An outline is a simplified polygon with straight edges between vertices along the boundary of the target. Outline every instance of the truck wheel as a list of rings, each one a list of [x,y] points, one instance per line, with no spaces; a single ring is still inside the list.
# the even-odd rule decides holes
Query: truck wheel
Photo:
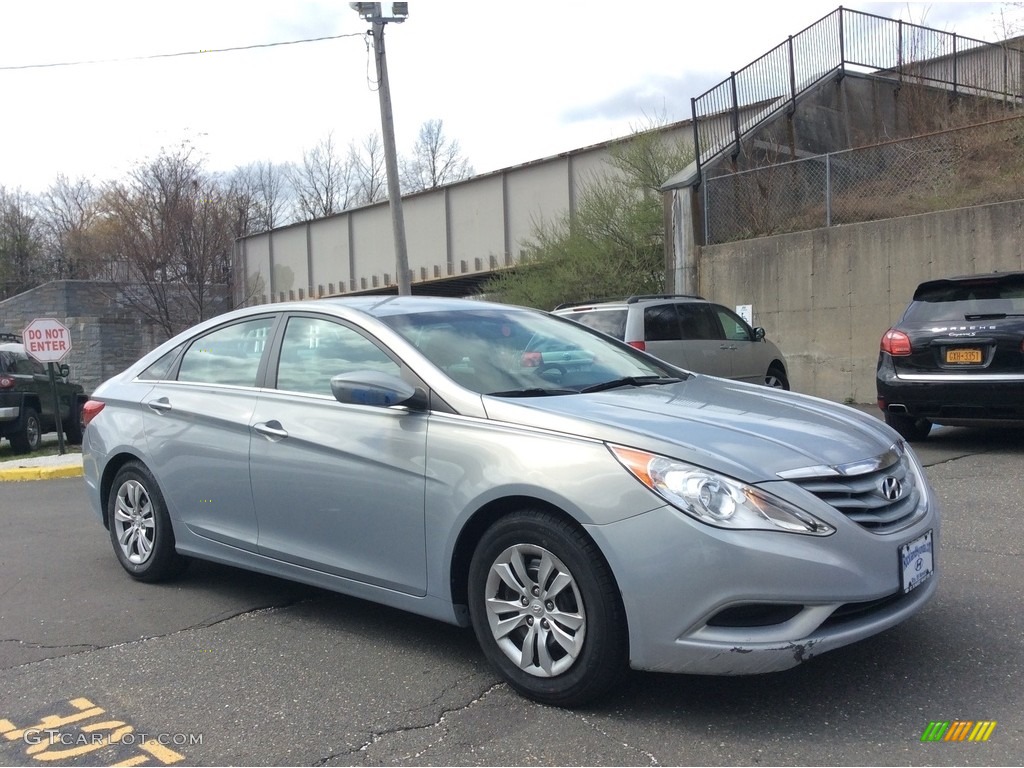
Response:
[[[27,406],[23,409],[22,420],[22,428],[18,433],[10,435],[9,439],[14,453],[28,453],[39,449],[42,444],[42,429],[38,413],[32,406]]]
[[[84,403],[76,400],[71,413],[63,424],[65,436],[69,445],[81,445],[83,438],[82,414]]]

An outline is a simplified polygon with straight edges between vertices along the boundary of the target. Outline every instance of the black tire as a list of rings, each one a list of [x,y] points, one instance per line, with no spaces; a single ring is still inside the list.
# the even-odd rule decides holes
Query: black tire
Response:
[[[928,436],[933,424],[929,420],[922,418],[916,418],[908,415],[894,414],[886,412],[884,416],[885,422],[909,442],[919,442],[925,440]]]
[[[127,573],[139,581],[152,582],[167,580],[179,574],[189,561],[176,552],[173,532],[163,496],[153,476],[145,466],[138,462],[129,462],[119,470],[111,487],[107,505],[108,525],[112,544],[118,560]]]
[[[596,545],[578,527],[548,511],[526,509],[501,518],[485,532],[477,546],[470,564],[468,590],[470,615],[476,636],[489,662],[514,689],[525,696],[542,703],[565,707],[580,706],[606,693],[626,672],[628,661],[628,634],[625,613],[615,580]],[[553,567],[542,583],[537,581],[540,563]],[[557,588],[546,594],[545,585],[551,590],[555,573],[561,575]]]
[[[18,432],[9,436],[12,449],[15,453],[28,453],[38,450],[42,444],[42,429],[39,414],[32,406],[25,406],[22,415],[22,427]]]
[[[81,445],[83,438],[83,427],[82,420],[84,403],[76,400],[71,413],[63,425],[66,439],[69,445]]]
[[[774,364],[769,367],[765,377],[765,385],[771,388],[778,388],[786,391],[790,390],[790,385],[785,370],[779,366]]]

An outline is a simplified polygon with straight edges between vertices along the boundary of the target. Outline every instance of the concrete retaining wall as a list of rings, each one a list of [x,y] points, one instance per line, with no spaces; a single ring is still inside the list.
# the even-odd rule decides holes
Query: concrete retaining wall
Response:
[[[792,389],[837,401],[867,403],[876,400],[874,377],[880,337],[900,315],[918,283],[930,278],[995,271],[1024,270],[1024,200],[823,229],[698,248],[698,292],[725,305],[753,304],[755,325],[763,325],[788,359]]]

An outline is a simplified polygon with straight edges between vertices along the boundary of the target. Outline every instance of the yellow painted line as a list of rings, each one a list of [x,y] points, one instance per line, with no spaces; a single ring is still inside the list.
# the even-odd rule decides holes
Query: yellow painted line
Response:
[[[6,469],[0,469],[0,482],[7,481],[27,481],[79,477],[83,476],[83,469],[81,465],[69,465],[65,466],[21,467]]]

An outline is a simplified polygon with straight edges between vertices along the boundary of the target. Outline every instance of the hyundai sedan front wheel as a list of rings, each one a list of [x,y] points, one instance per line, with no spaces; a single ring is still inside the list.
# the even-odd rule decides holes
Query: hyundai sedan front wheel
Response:
[[[568,707],[580,705],[608,691],[626,669],[628,652],[626,619],[613,576],[596,545],[573,523],[544,510],[524,510],[500,519],[481,537],[470,566],[468,590],[470,613],[474,630],[488,660],[517,692],[543,703]]]

